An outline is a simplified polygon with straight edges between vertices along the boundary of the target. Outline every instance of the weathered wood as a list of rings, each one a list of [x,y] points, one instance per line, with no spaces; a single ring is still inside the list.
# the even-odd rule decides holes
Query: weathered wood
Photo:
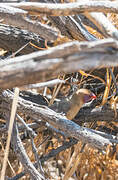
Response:
[[[75,38],[73,39],[81,41],[86,40],[90,40],[92,41],[96,39],[93,35],[91,35],[83,25],[78,16],[75,21],[75,17],[67,16],[63,16],[59,17],[55,16],[50,16],[48,17],[53,24],[59,29],[62,35],[66,36],[71,39]]]
[[[4,3],[0,3],[0,14],[4,13],[4,15],[10,14],[15,15],[24,15],[28,14],[27,11],[22,10],[18,8],[16,8],[9,6],[5,5],[5,3],[3,4]]]
[[[98,40],[100,41],[93,42],[85,42],[81,43],[77,42],[71,42],[66,44],[51,48],[48,50],[36,52],[26,55],[13,58],[5,60],[0,62],[0,87],[5,89],[7,88],[11,88],[17,86],[23,86],[23,85],[35,83],[45,79],[45,80],[49,80],[49,78],[59,74],[60,73],[64,72],[66,73],[75,72],[81,69],[85,70],[96,69],[94,68],[113,67],[118,66],[118,52],[111,48],[110,49],[108,45],[112,43],[110,42],[106,43],[107,48],[102,46],[101,47],[98,45],[101,41],[104,44],[102,40]],[[117,48],[117,41],[114,41],[113,43]],[[93,45],[97,46],[93,48]],[[72,47],[72,49],[69,48]]]
[[[14,125],[12,137],[12,145],[16,154],[18,158],[21,162],[24,167],[26,172],[29,173],[32,178],[32,179],[36,180],[40,180],[44,179],[44,178],[38,171],[34,166],[30,160],[25,150],[25,148],[24,148],[19,135],[18,132],[18,130],[16,122],[15,121]]]
[[[85,16],[85,12],[84,14],[81,14],[77,15],[81,20],[83,24],[92,28],[98,32],[103,35],[103,34],[97,26],[89,19]],[[89,12],[89,14],[90,14],[90,13]]]
[[[77,17],[75,22],[74,18],[69,16],[69,17],[49,17],[50,19],[61,32],[64,36],[65,35],[71,39],[73,38],[77,40],[96,40],[94,36],[89,33],[82,24],[78,18]],[[111,23],[111,27],[113,34],[112,32],[112,37],[117,37],[118,39],[118,37],[117,33],[118,35],[117,29],[115,29],[115,28]],[[33,6],[36,11],[38,10],[36,9],[38,9],[36,5],[39,3],[34,4],[36,3],[29,3],[29,6],[28,4],[24,4],[24,7],[29,9],[30,5],[31,4],[35,5]],[[102,30],[104,30],[104,27],[106,27],[106,24],[110,24],[110,23],[106,17],[106,20],[104,15],[103,19],[104,18],[103,22],[105,21],[105,25],[103,23],[102,28],[103,26]],[[99,18],[99,13],[98,15],[98,19],[101,23],[102,25],[102,18],[103,17]],[[65,5],[69,5],[69,3],[67,4],[63,4],[63,5],[58,3],[58,5],[62,5],[61,6]],[[105,31],[109,33],[108,34],[111,34],[111,31]],[[49,6],[44,3],[44,4],[47,8]],[[59,11],[54,15],[56,16],[57,16],[57,15]],[[106,37],[106,34],[104,33],[103,33],[105,37]],[[80,3],[80,7],[81,5],[81,3],[79,2],[76,4]],[[54,2],[52,5],[52,6],[54,5],[55,6]],[[46,4],[48,2],[45,0]],[[60,15],[65,15],[64,13]],[[40,4],[42,5],[42,3],[38,4],[40,5]],[[40,8],[41,6],[39,6],[39,10]],[[73,2],[72,5],[74,4]],[[88,3],[87,1],[86,3]],[[86,12],[88,12],[87,10]],[[22,7],[22,4],[21,5]]]
[[[93,13],[95,12],[91,13],[87,13],[87,11],[85,14],[87,18],[88,18],[99,28],[102,33],[103,33],[104,37],[111,37],[117,39],[118,39],[118,32],[117,28],[113,25],[103,13],[95,13],[97,12]]]
[[[55,4],[47,3],[49,4],[33,2],[20,3],[16,3],[8,4],[14,7],[17,7],[31,12],[35,12],[35,14],[37,14],[41,13],[56,16],[65,16],[77,14],[87,12],[101,12],[108,13],[106,12],[113,13],[118,13],[118,6],[117,2],[105,1],[85,1],[81,2],[71,3],[66,3],[60,4],[62,3]]]
[[[70,39],[73,39],[81,41],[86,40],[94,40],[93,36],[91,35],[83,25],[80,20],[79,17],[76,16],[76,20],[75,21],[75,17],[67,16],[63,16],[59,17],[55,16],[48,16],[49,20],[59,29],[62,35],[66,36]],[[43,2],[47,3],[52,2],[50,3],[55,3],[55,1],[53,0],[43,0]],[[56,1],[57,3],[59,2],[57,1]]]
[[[20,28],[27,30],[34,33],[38,34],[43,38],[47,40],[52,41],[56,40],[58,36],[58,32],[51,27],[47,25],[43,24],[39,21],[34,21],[29,18],[28,17],[26,13],[24,17],[21,13],[17,13],[17,11],[12,11],[9,6],[6,5],[6,10],[4,7],[4,9],[0,7],[0,18],[1,18],[3,23],[14,26]],[[0,4],[3,6],[5,6],[5,4]]]
[[[38,35],[34,33],[32,33],[26,30],[22,30],[22,29],[7,25],[1,24],[0,25],[0,48],[4,48],[2,49],[12,52],[14,57],[14,53],[24,46],[26,43],[26,47],[25,47],[17,53],[21,55],[31,53],[38,50],[37,48],[32,46],[30,43],[30,42],[37,46],[38,47],[42,49],[43,48],[45,48],[45,40]],[[47,42],[47,45],[53,46],[51,42]],[[30,44],[27,44],[28,43]]]
[[[116,118],[115,116],[115,112],[112,106],[110,108],[110,105],[107,105],[103,107],[102,106],[94,108],[89,108],[91,107],[86,108],[82,108],[76,117],[75,120],[76,124],[77,122],[80,123],[88,122],[103,121],[109,122],[112,121],[116,121],[117,123],[118,119],[118,115]],[[118,108],[117,111],[118,113]]]
[[[105,150],[107,145],[113,145],[111,144],[118,141],[111,138],[109,139],[104,137],[98,133],[92,130],[87,128],[81,127],[75,123],[67,119],[63,116],[55,112],[44,106],[41,106],[37,104],[26,101],[21,98],[19,98],[18,106],[17,108],[17,112],[21,112],[27,114],[33,118],[33,119],[37,120],[39,119],[50,124],[61,131],[62,131],[69,136],[72,137],[76,138],[77,140],[81,140],[82,142],[90,144],[90,145],[99,149]],[[4,111],[10,110],[13,97],[13,94],[7,91],[3,91],[0,97],[1,99],[1,103],[0,105],[1,111],[4,115]]]

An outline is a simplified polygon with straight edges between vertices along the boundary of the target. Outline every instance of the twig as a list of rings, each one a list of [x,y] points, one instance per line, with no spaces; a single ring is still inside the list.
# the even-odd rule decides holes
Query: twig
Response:
[[[40,83],[32,84],[30,84],[26,86],[20,87],[21,90],[28,89],[42,88],[47,87],[51,87],[55,85],[56,84],[65,83],[65,81],[63,80],[57,79],[56,79],[49,81]]]
[[[113,80],[116,91],[116,95],[118,95],[118,86],[116,80],[116,79],[111,68],[109,69],[112,77],[112,81]]]
[[[36,147],[34,142],[33,137],[29,137],[31,138],[32,150],[34,154],[35,158],[36,163],[37,161],[37,166],[40,170],[41,175],[44,177],[43,179],[45,180],[44,172],[43,168],[42,167],[41,162],[38,155],[38,151]]]
[[[4,180],[5,176],[6,166],[7,166],[7,162],[9,151],[10,144],[12,132],[13,125],[16,111],[17,107],[18,100],[19,94],[19,89],[17,88],[15,88],[15,91],[13,101],[11,112],[10,120],[9,125],[8,132],[8,136],[6,146],[4,157],[2,170],[1,173],[1,180]]]
[[[18,119],[25,127],[31,137],[35,137],[36,135],[36,134],[32,129],[32,128],[28,126],[22,118],[17,114],[16,116]]]

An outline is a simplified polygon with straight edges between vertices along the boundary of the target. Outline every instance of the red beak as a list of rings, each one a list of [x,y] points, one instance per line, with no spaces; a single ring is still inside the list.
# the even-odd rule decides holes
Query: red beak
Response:
[[[93,92],[91,95],[91,99],[96,99],[96,96]]]

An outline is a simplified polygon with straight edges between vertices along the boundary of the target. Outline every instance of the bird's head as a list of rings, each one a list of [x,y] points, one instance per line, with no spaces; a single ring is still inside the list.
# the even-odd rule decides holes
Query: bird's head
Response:
[[[94,99],[96,99],[96,98],[95,94],[90,91],[91,90],[85,89],[80,89],[76,91],[76,92],[72,97],[71,101],[72,103],[77,105],[81,107],[84,103],[87,103]]]
[[[88,102],[94,99],[96,99],[96,98],[95,94],[90,91],[91,90],[84,89],[80,89],[75,92],[77,93],[74,93],[69,102],[69,106],[70,105],[68,110],[66,114],[66,117],[71,120],[75,117],[78,112],[83,105],[83,104]]]
[[[79,89],[76,93],[80,98],[83,102],[84,103],[90,102],[92,100],[96,99],[96,95],[94,93],[87,89]]]

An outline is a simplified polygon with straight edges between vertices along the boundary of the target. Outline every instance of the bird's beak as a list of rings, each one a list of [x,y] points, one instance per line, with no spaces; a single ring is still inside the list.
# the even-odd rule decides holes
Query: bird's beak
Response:
[[[96,95],[93,93],[92,92],[91,97],[92,101],[94,99],[96,99]]]

